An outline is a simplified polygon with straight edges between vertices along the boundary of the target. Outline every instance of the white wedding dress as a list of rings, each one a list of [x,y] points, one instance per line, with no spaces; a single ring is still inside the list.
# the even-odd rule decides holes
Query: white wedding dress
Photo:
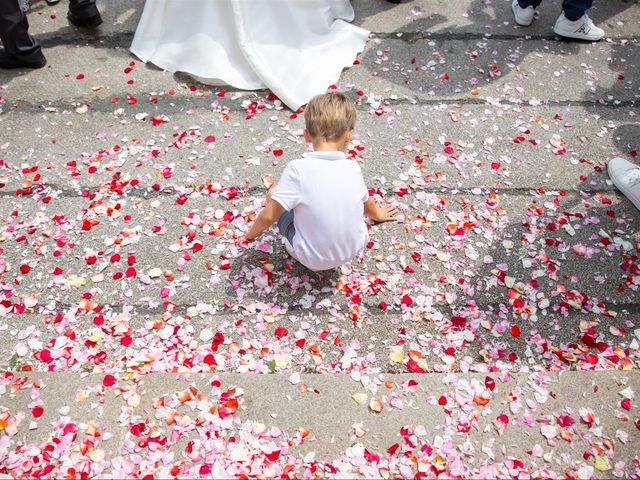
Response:
[[[237,88],[250,90],[269,88],[289,107],[295,110],[306,103],[315,95],[325,92],[328,86],[337,81],[343,68],[351,66],[357,55],[364,48],[369,32],[348,23],[354,19],[354,11],[348,0],[147,0],[131,46],[131,51],[144,62],[150,62],[170,72],[185,72],[204,83],[216,85],[227,84]]]

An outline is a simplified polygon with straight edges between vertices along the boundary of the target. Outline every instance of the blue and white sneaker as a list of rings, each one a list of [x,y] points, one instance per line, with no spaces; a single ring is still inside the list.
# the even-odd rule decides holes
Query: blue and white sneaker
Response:
[[[554,25],[553,30],[559,36],[581,40],[590,41],[597,41],[602,39],[605,34],[604,30],[596,26],[586,13],[579,19],[575,21],[572,21],[566,18],[563,11]]]

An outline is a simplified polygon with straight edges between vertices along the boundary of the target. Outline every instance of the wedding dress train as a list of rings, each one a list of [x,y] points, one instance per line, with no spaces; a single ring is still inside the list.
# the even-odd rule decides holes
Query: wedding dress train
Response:
[[[349,23],[355,16],[349,0],[147,0],[130,50],[139,58],[171,72],[185,72],[204,83],[216,85],[227,84],[237,88],[250,90],[269,88],[288,106],[294,110],[305,104],[315,95],[326,91],[327,87],[337,81],[343,68],[351,66],[357,55],[364,48],[369,32]]]

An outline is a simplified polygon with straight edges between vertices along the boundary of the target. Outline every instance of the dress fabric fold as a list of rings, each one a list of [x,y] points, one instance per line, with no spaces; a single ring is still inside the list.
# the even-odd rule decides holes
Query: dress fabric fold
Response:
[[[352,65],[357,55],[363,49],[370,32],[349,23],[354,19],[354,12],[348,0],[147,0],[131,46],[131,51],[144,62],[150,62],[167,71],[187,73],[203,83],[214,85],[227,85],[248,90],[267,88],[274,92],[288,107],[295,110],[337,81],[343,69]]]

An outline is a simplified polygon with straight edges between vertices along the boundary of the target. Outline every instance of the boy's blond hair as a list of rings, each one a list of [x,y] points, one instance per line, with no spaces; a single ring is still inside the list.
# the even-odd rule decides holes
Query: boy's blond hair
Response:
[[[305,127],[313,140],[334,141],[340,139],[347,131],[351,130],[355,127],[356,115],[356,111],[352,102],[344,95],[337,92],[318,95],[312,98],[305,109]]]

